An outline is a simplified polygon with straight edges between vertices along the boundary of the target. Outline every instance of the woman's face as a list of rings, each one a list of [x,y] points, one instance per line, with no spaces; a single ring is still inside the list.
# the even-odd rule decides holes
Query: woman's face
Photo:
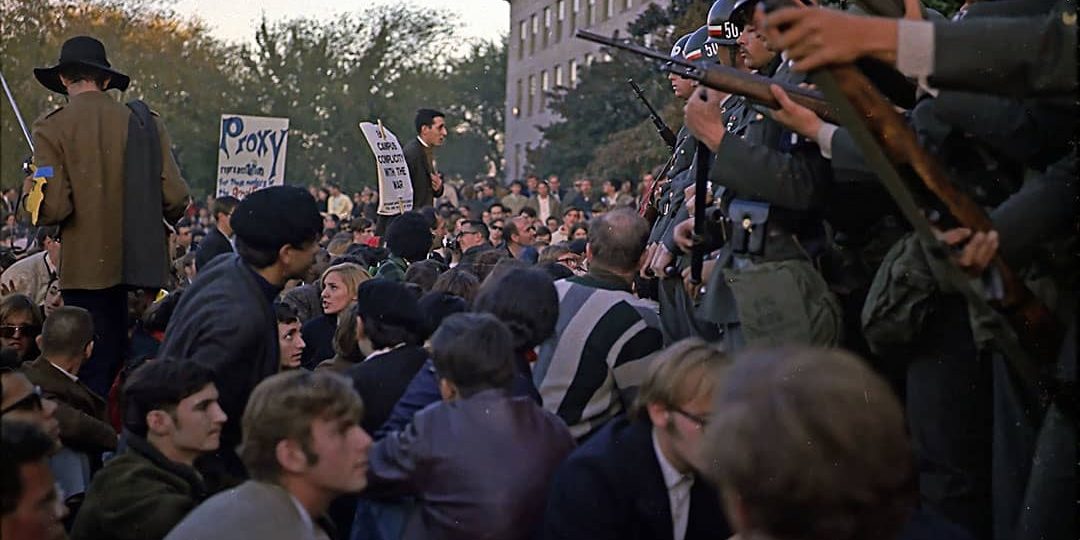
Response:
[[[349,303],[352,299],[343,279],[339,272],[332,272],[323,279],[323,287],[321,296],[323,311],[325,315],[335,315],[341,312]]]
[[[30,349],[31,343],[37,333],[38,329],[34,327],[32,317],[30,313],[22,312],[16,312],[8,316],[0,325],[0,344],[5,348],[10,348],[16,351],[19,357],[22,358],[27,354]]]
[[[574,231],[573,240],[577,240],[579,239],[583,240],[587,240],[587,236],[588,234],[587,229],[579,228]]]

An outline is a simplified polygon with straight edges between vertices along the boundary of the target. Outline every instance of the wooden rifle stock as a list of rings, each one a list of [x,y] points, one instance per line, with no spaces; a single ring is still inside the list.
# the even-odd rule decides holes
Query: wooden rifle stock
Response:
[[[850,64],[826,68],[836,85],[859,115],[862,122],[893,164],[909,166],[924,185],[941,203],[959,225],[975,232],[989,232],[993,227],[993,223],[982,207],[954,185],[942,165],[920,145],[914,132],[892,105],[855,66]],[[1002,287],[1000,298],[990,301],[991,305],[1003,313],[1013,327],[1022,346],[1035,358],[1043,362],[1056,362],[1057,352],[1063,338],[1063,333],[1057,321],[1049,310],[1026,286],[1001,257],[997,256],[992,262],[1001,279]]]

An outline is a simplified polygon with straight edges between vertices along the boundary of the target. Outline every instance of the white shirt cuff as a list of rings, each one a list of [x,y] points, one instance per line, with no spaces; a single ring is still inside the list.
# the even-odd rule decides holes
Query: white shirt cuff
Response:
[[[897,23],[897,54],[896,67],[902,73],[910,77],[924,79],[932,74],[934,65],[934,28],[933,23],[925,21],[914,21],[900,19]]]
[[[824,158],[829,159],[832,157],[831,146],[833,136],[838,128],[838,126],[827,122],[823,122],[816,135],[815,140],[819,148],[821,154]]]

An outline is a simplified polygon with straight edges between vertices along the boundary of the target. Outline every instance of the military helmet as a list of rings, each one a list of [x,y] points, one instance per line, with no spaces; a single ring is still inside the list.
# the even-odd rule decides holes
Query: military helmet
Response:
[[[707,22],[709,42],[727,46],[736,46],[742,27],[741,21],[733,20],[736,10],[747,4],[747,0],[716,0],[709,11]]]
[[[676,40],[672,47],[671,51],[669,56],[673,58],[681,60],[683,57],[685,46],[693,33],[687,33]]]
[[[716,43],[710,43],[708,39],[708,26],[702,26],[691,34],[683,50],[683,55],[686,60],[691,62],[700,61],[716,61],[719,51],[719,45]]]

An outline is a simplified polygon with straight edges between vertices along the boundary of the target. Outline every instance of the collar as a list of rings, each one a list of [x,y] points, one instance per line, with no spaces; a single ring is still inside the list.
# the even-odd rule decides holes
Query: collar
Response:
[[[666,488],[669,490],[675,489],[678,485],[688,481],[693,482],[693,476],[680,473],[668,460],[662,452],[655,432],[655,428],[653,428],[651,435],[653,448],[659,464]]]
[[[165,456],[145,438],[124,429],[123,433],[129,450],[143,456],[157,466],[187,480],[193,489],[196,500],[200,501],[206,498],[207,494],[202,477],[196,469],[190,466],[170,460]]]
[[[394,346],[381,349],[374,351],[367,356],[364,360],[365,361],[371,360],[373,358],[390,352],[405,346],[406,344],[404,342]]]
[[[609,290],[623,291],[628,293],[632,292],[631,284],[626,282],[623,278],[615,274],[599,268],[591,267],[586,275],[567,278],[567,281],[594,288]]]
[[[289,497],[299,514],[304,524],[306,530],[315,532],[315,525],[310,515],[306,509],[294,495],[285,490],[289,495]]]
[[[45,261],[46,267],[50,275],[51,276],[56,274],[58,270],[56,264],[52,261],[48,251],[44,251],[45,255],[42,259]]]
[[[52,362],[46,359],[47,362],[66,376],[75,383],[80,379],[77,376],[69,372],[63,368]]]
[[[417,139],[424,148],[430,148],[430,145],[423,141],[421,137],[418,134]]]
[[[278,287],[272,284],[255,271],[255,269],[246,263],[240,261],[244,267],[254,278],[256,283],[268,302],[272,305],[281,291],[283,287]]]

